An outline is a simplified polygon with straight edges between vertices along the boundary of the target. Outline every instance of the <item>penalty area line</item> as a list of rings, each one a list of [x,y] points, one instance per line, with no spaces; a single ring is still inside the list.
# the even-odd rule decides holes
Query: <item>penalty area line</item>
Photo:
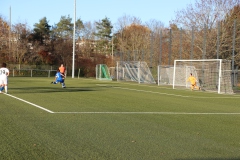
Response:
[[[118,89],[127,90],[141,92],[150,93],[163,95],[172,96],[187,98],[191,98],[204,99],[214,99],[212,98],[220,99],[225,98],[223,99],[228,99],[239,98],[240,96],[234,96],[228,97],[230,96],[211,97],[212,96],[208,97],[204,97],[192,96],[186,96],[177,94],[173,94],[160,92],[149,91],[143,90],[134,89],[121,87],[116,87],[109,85],[99,84],[95,84],[98,86],[109,88],[113,88]]]
[[[6,95],[21,101],[31,105],[38,108],[50,113],[54,113],[54,112],[45,108],[30,102],[22,99],[9,94],[4,94]]]
[[[186,96],[174,94],[165,93],[159,92],[150,91],[142,90],[128,88],[122,87],[116,87],[108,85],[95,84],[102,87],[106,87],[118,89],[127,90],[139,92],[151,93],[155,94],[159,94],[163,95],[172,96],[181,97],[188,98],[191,96]]]

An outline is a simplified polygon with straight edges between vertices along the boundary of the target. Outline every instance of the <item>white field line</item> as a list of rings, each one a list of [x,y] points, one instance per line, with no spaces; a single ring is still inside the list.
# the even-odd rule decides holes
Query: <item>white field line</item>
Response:
[[[158,92],[148,91],[144,90],[140,90],[127,88],[120,87],[116,87],[105,85],[97,84],[95,85],[106,87],[116,88],[119,89],[128,90],[140,92],[150,93],[159,94],[173,96],[184,97],[185,98],[190,96],[185,96],[173,94],[164,93]]]
[[[50,113],[70,114],[160,114],[177,115],[214,115],[239,115],[240,113],[195,113],[177,112],[54,112],[45,108],[30,102],[14,96],[9,94],[4,94],[26,103],[43,110]],[[133,89],[120,87],[114,87],[109,85],[97,84],[95,85],[97,85],[105,87],[109,87],[113,88],[129,90],[141,92],[151,93],[156,94],[160,94],[165,95],[182,97],[189,98],[189,97],[196,98],[240,98],[238,97],[203,97],[187,96],[172,94],[164,93],[149,91]],[[133,85],[131,84],[127,83],[130,85]],[[135,83],[134,85],[136,85]]]
[[[121,84],[135,86],[142,86],[151,88],[166,89],[173,90],[173,88],[166,87],[162,86],[156,86],[144,84],[137,84],[139,83],[133,84],[135,83],[120,82],[116,81],[118,82],[112,81],[102,81],[94,79],[87,79],[83,78],[80,80],[93,81],[97,81],[101,83],[101,82],[103,83],[108,82],[116,84]],[[228,97],[204,97],[188,96],[182,96],[184,97],[199,98],[240,98],[240,95],[233,95],[235,94],[231,95]],[[212,94],[219,95],[223,95],[225,94],[220,94],[213,92],[204,92],[205,94],[209,94],[214,95]],[[191,90],[186,89],[182,89],[182,91],[186,91],[188,92]],[[181,96],[183,95],[170,94],[169,95]],[[161,93],[157,92],[155,92],[159,94]],[[98,85],[100,85],[99,83]],[[105,86],[107,86],[106,84]],[[109,85],[108,87],[110,87]],[[163,92],[162,94],[164,94]],[[167,94],[166,92],[165,94]]]
[[[194,113],[188,112],[190,113],[184,112],[54,112],[45,108],[35,104],[22,99],[9,94],[4,94],[6,95],[21,101],[26,103],[43,110],[49,113],[60,114],[150,114],[167,115],[240,115],[240,113]]]
[[[6,95],[21,101],[31,105],[38,108],[48,112],[50,113],[54,113],[54,112],[45,108],[30,102],[22,99],[9,94],[4,94]]]
[[[193,113],[189,112],[190,113],[184,112],[53,112],[56,114],[150,114],[167,115],[240,115],[240,113],[197,113],[191,112]]]
[[[210,98],[215,98],[219,99],[224,98],[240,98],[240,97],[233,96],[225,97],[220,96],[218,97],[208,97],[210,96],[206,97],[190,96],[185,96],[176,94],[172,94],[166,93],[157,92],[142,90],[133,89],[129,88],[119,87],[114,87],[109,85],[97,84],[96,85],[105,87],[114,88],[126,90],[128,90],[140,92],[150,93],[157,94],[172,96],[182,97],[187,98],[202,98],[200,99],[205,98],[203,99]]]

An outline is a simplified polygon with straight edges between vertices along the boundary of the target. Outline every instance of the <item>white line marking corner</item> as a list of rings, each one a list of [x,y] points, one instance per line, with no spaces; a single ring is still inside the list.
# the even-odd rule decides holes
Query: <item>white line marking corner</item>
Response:
[[[38,108],[50,113],[54,113],[54,112],[45,108],[30,102],[22,99],[9,94],[6,94],[6,95],[21,101],[31,105]]]

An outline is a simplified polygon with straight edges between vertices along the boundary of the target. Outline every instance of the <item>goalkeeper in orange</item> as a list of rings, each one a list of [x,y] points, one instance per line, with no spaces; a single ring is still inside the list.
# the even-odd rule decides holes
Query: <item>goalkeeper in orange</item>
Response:
[[[190,75],[188,79],[187,80],[188,83],[190,80],[191,85],[191,89],[193,92],[194,88],[195,88],[199,90],[201,89],[201,88],[197,86],[196,81],[197,83],[197,80],[192,74],[191,72]]]

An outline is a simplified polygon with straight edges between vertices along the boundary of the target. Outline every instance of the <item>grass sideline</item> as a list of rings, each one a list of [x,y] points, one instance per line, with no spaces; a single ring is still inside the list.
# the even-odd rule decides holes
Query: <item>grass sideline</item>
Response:
[[[66,85],[68,87],[63,90],[59,84],[55,85],[51,84],[52,78],[35,78],[9,77],[9,95],[3,94],[0,95],[0,126],[1,130],[0,145],[0,157],[3,159],[73,159],[111,159],[187,159],[240,159],[240,130],[239,126],[240,122],[240,99],[239,95],[223,95],[199,91],[192,92],[188,90],[174,90],[170,87],[153,85],[139,85],[136,83],[119,83],[115,81],[100,81],[93,79],[78,79],[66,78]],[[53,113],[47,112],[45,109],[52,111]],[[44,109],[39,108],[34,105],[44,108]]]

